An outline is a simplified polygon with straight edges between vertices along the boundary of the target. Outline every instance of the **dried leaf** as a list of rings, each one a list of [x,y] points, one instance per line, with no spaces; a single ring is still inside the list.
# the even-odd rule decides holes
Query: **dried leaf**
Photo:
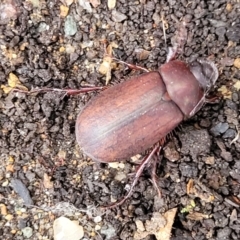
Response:
[[[163,214],[156,212],[153,213],[153,217],[151,219],[146,221],[145,226],[140,220],[136,220],[137,230],[134,234],[134,239],[138,240],[143,239],[145,239],[148,235],[153,234],[156,236],[157,240],[162,240],[162,239],[166,240],[170,239],[172,227],[177,210],[177,208],[175,208],[170,210]]]
[[[231,145],[236,142],[239,138],[239,134],[240,136],[239,131],[237,127],[237,133],[235,137],[230,143],[230,145]]]
[[[190,179],[187,185],[187,192],[188,196],[192,191],[193,193],[193,187],[194,183],[193,179]]]
[[[167,222],[165,226],[159,229],[159,231],[155,233],[155,235],[157,239],[158,240],[164,240],[162,239],[166,240],[170,239],[171,235],[172,226],[174,221],[177,210],[177,208],[174,208],[170,210],[165,213],[164,212],[164,216]]]
[[[224,99],[232,99],[232,92],[228,89],[227,88],[224,84],[223,86],[222,86],[217,90],[222,94]]]
[[[232,86],[239,91],[240,89],[240,80],[239,80]]]
[[[8,81],[8,85],[13,88],[15,88],[18,84],[22,84],[21,83],[16,75],[12,73],[10,73],[9,76]]]
[[[190,213],[185,217],[190,220],[199,221],[204,219],[208,219],[210,217],[209,215],[197,212],[194,212]]]
[[[198,182],[197,183],[192,179],[190,179],[187,185],[187,194],[192,196],[194,197],[198,197],[203,201],[208,202],[212,202],[216,199],[215,198],[211,191],[205,186],[202,183]]]
[[[8,79],[8,85],[10,86],[2,85],[1,86],[2,90],[3,88],[4,93],[8,94],[13,88],[17,88],[25,91],[29,91],[28,90],[24,85],[23,86],[16,75],[12,73],[10,73]]]
[[[53,182],[52,182],[50,177],[45,173],[44,172],[43,183],[44,187],[47,189],[49,189],[53,188]]]
[[[0,205],[0,209],[1,215],[6,216],[8,214],[6,205],[1,203]]]
[[[240,199],[238,197],[234,196],[231,196],[227,198],[226,197],[225,201],[232,205],[236,207],[239,207],[240,205]]]
[[[116,0],[108,0],[108,7],[110,11],[112,9],[115,8],[116,4]]]
[[[3,91],[6,95],[7,94],[13,89],[11,87],[3,85],[1,85],[1,89],[3,89]]]
[[[89,0],[93,7],[96,8],[101,4],[101,1],[99,0]]]
[[[237,68],[240,69],[240,58],[236,58],[234,61],[233,65]]]
[[[150,51],[146,51],[148,50],[138,48],[138,49],[135,50],[136,56],[139,61],[144,60],[145,60],[149,57]]]
[[[69,7],[62,5],[60,7],[60,17],[64,17],[63,18],[67,16],[69,11]]]
[[[74,0],[61,0],[61,1],[64,5],[69,6],[73,3]]]
[[[10,164],[8,165],[6,165],[6,172],[14,172],[14,165]]]
[[[233,7],[231,3],[227,3],[226,8],[227,11],[230,12],[231,12]]]
[[[101,74],[106,75],[106,86],[111,78],[112,62],[112,58],[113,48],[117,48],[119,46],[115,43],[113,42],[109,44],[106,50],[106,55],[103,59],[103,61],[99,68],[99,70],[98,70]]]
[[[215,162],[215,158],[212,156],[207,156],[209,157],[204,157],[203,160],[206,164],[213,165]]]

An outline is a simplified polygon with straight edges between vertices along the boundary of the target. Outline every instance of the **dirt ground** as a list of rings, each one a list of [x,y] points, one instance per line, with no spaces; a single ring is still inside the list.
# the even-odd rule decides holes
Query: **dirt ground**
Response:
[[[163,214],[172,208],[178,208],[172,228],[171,240],[184,239],[240,239],[240,142],[239,138],[240,62],[240,4],[238,0],[213,0],[179,1],[173,0],[163,1],[149,0],[131,1],[117,0],[114,7],[114,1],[61,0],[1,0],[0,5],[0,191],[0,234],[2,239],[53,239],[53,223],[56,218],[65,216],[72,220],[77,220],[84,230],[84,239],[139,239],[136,234],[140,229],[141,224],[145,224],[157,213]],[[9,91],[14,87],[19,89],[48,88],[68,88],[77,89],[84,85],[105,86],[107,77],[99,73],[99,68],[105,56],[106,46],[113,46],[113,54],[116,58],[154,70],[166,61],[167,52],[179,24],[183,18],[187,22],[188,36],[184,52],[179,58],[188,62],[200,58],[210,59],[218,66],[219,78],[211,94],[217,101],[211,104],[207,104],[193,117],[176,130],[163,152],[164,156],[157,170],[159,179],[158,183],[162,190],[162,198],[158,197],[157,193],[151,182],[149,172],[145,171],[129,199],[122,205],[114,209],[101,209],[100,206],[105,206],[124,196],[132,181],[131,174],[136,170],[136,158],[144,157],[146,153],[118,164],[111,165],[95,163],[84,155],[75,140],[75,120],[80,111],[97,92],[66,97],[62,92],[50,92],[31,94]],[[109,85],[114,85],[141,72],[128,69],[121,64],[116,63],[112,65]],[[156,235],[151,232],[141,239],[157,239]]]

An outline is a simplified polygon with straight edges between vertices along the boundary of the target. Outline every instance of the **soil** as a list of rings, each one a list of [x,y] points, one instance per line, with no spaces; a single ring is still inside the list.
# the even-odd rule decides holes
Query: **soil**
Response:
[[[134,235],[137,230],[136,220],[144,222],[152,217],[154,212],[164,213],[168,210],[177,207],[177,212],[172,229],[171,240],[184,239],[240,239],[240,140],[236,137],[239,133],[239,110],[240,90],[235,84],[240,80],[240,68],[237,59],[240,55],[240,1],[213,0],[179,1],[130,1],[118,0],[115,7],[110,11],[105,0],[98,5],[98,1],[85,1],[3,0],[0,4],[0,138],[0,233],[3,239],[53,239],[53,220],[62,215],[78,221],[84,228],[84,239],[134,239]],[[125,195],[132,180],[130,173],[134,172],[137,166],[134,159],[127,159],[123,163],[112,166],[96,163],[82,154],[75,138],[75,120],[80,111],[97,92],[68,96],[58,92],[46,92],[31,94],[19,92],[6,92],[7,81],[15,76],[20,80],[15,87],[29,89],[46,87],[79,89],[83,85],[105,86],[105,76],[97,72],[103,60],[106,48],[111,42],[117,45],[113,50],[115,58],[154,70],[166,61],[168,49],[183,19],[187,22],[188,36],[184,51],[179,58],[189,62],[199,58],[211,59],[217,65],[220,74],[216,84],[210,95],[218,98],[215,102],[204,106],[195,116],[181,124],[181,128],[176,130],[163,151],[164,156],[157,169],[159,185],[163,193],[160,199],[151,182],[149,172],[145,171],[129,199],[118,208],[101,210],[100,206],[105,206]],[[112,69],[112,76],[108,85],[114,85],[140,73],[117,63]],[[63,6],[69,7],[69,13],[64,15]],[[143,239],[156,239],[154,235],[149,235]],[[139,153],[138,160],[147,153]],[[162,26],[164,21],[166,36]],[[27,236],[26,228],[31,232]]]

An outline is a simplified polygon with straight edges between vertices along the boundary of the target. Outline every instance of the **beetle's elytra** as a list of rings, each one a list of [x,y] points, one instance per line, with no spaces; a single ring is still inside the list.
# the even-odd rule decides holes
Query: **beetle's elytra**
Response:
[[[216,67],[211,61],[195,61],[189,64],[177,60],[173,60],[159,67],[158,71],[154,71],[140,75],[108,89],[102,92],[88,103],[78,116],[76,123],[76,137],[78,143],[85,154],[95,161],[106,162],[121,161],[144,151],[163,138],[185,119],[191,116],[199,110],[204,103],[205,95],[210,87],[214,84],[218,76],[218,72]]]

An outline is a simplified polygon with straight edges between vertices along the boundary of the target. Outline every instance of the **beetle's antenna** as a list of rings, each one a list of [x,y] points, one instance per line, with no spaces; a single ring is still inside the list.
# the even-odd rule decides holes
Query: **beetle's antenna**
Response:
[[[167,48],[166,32],[166,29],[168,29],[168,24],[164,17],[164,15],[162,12],[161,16],[162,26],[164,39],[165,43],[165,47]]]

